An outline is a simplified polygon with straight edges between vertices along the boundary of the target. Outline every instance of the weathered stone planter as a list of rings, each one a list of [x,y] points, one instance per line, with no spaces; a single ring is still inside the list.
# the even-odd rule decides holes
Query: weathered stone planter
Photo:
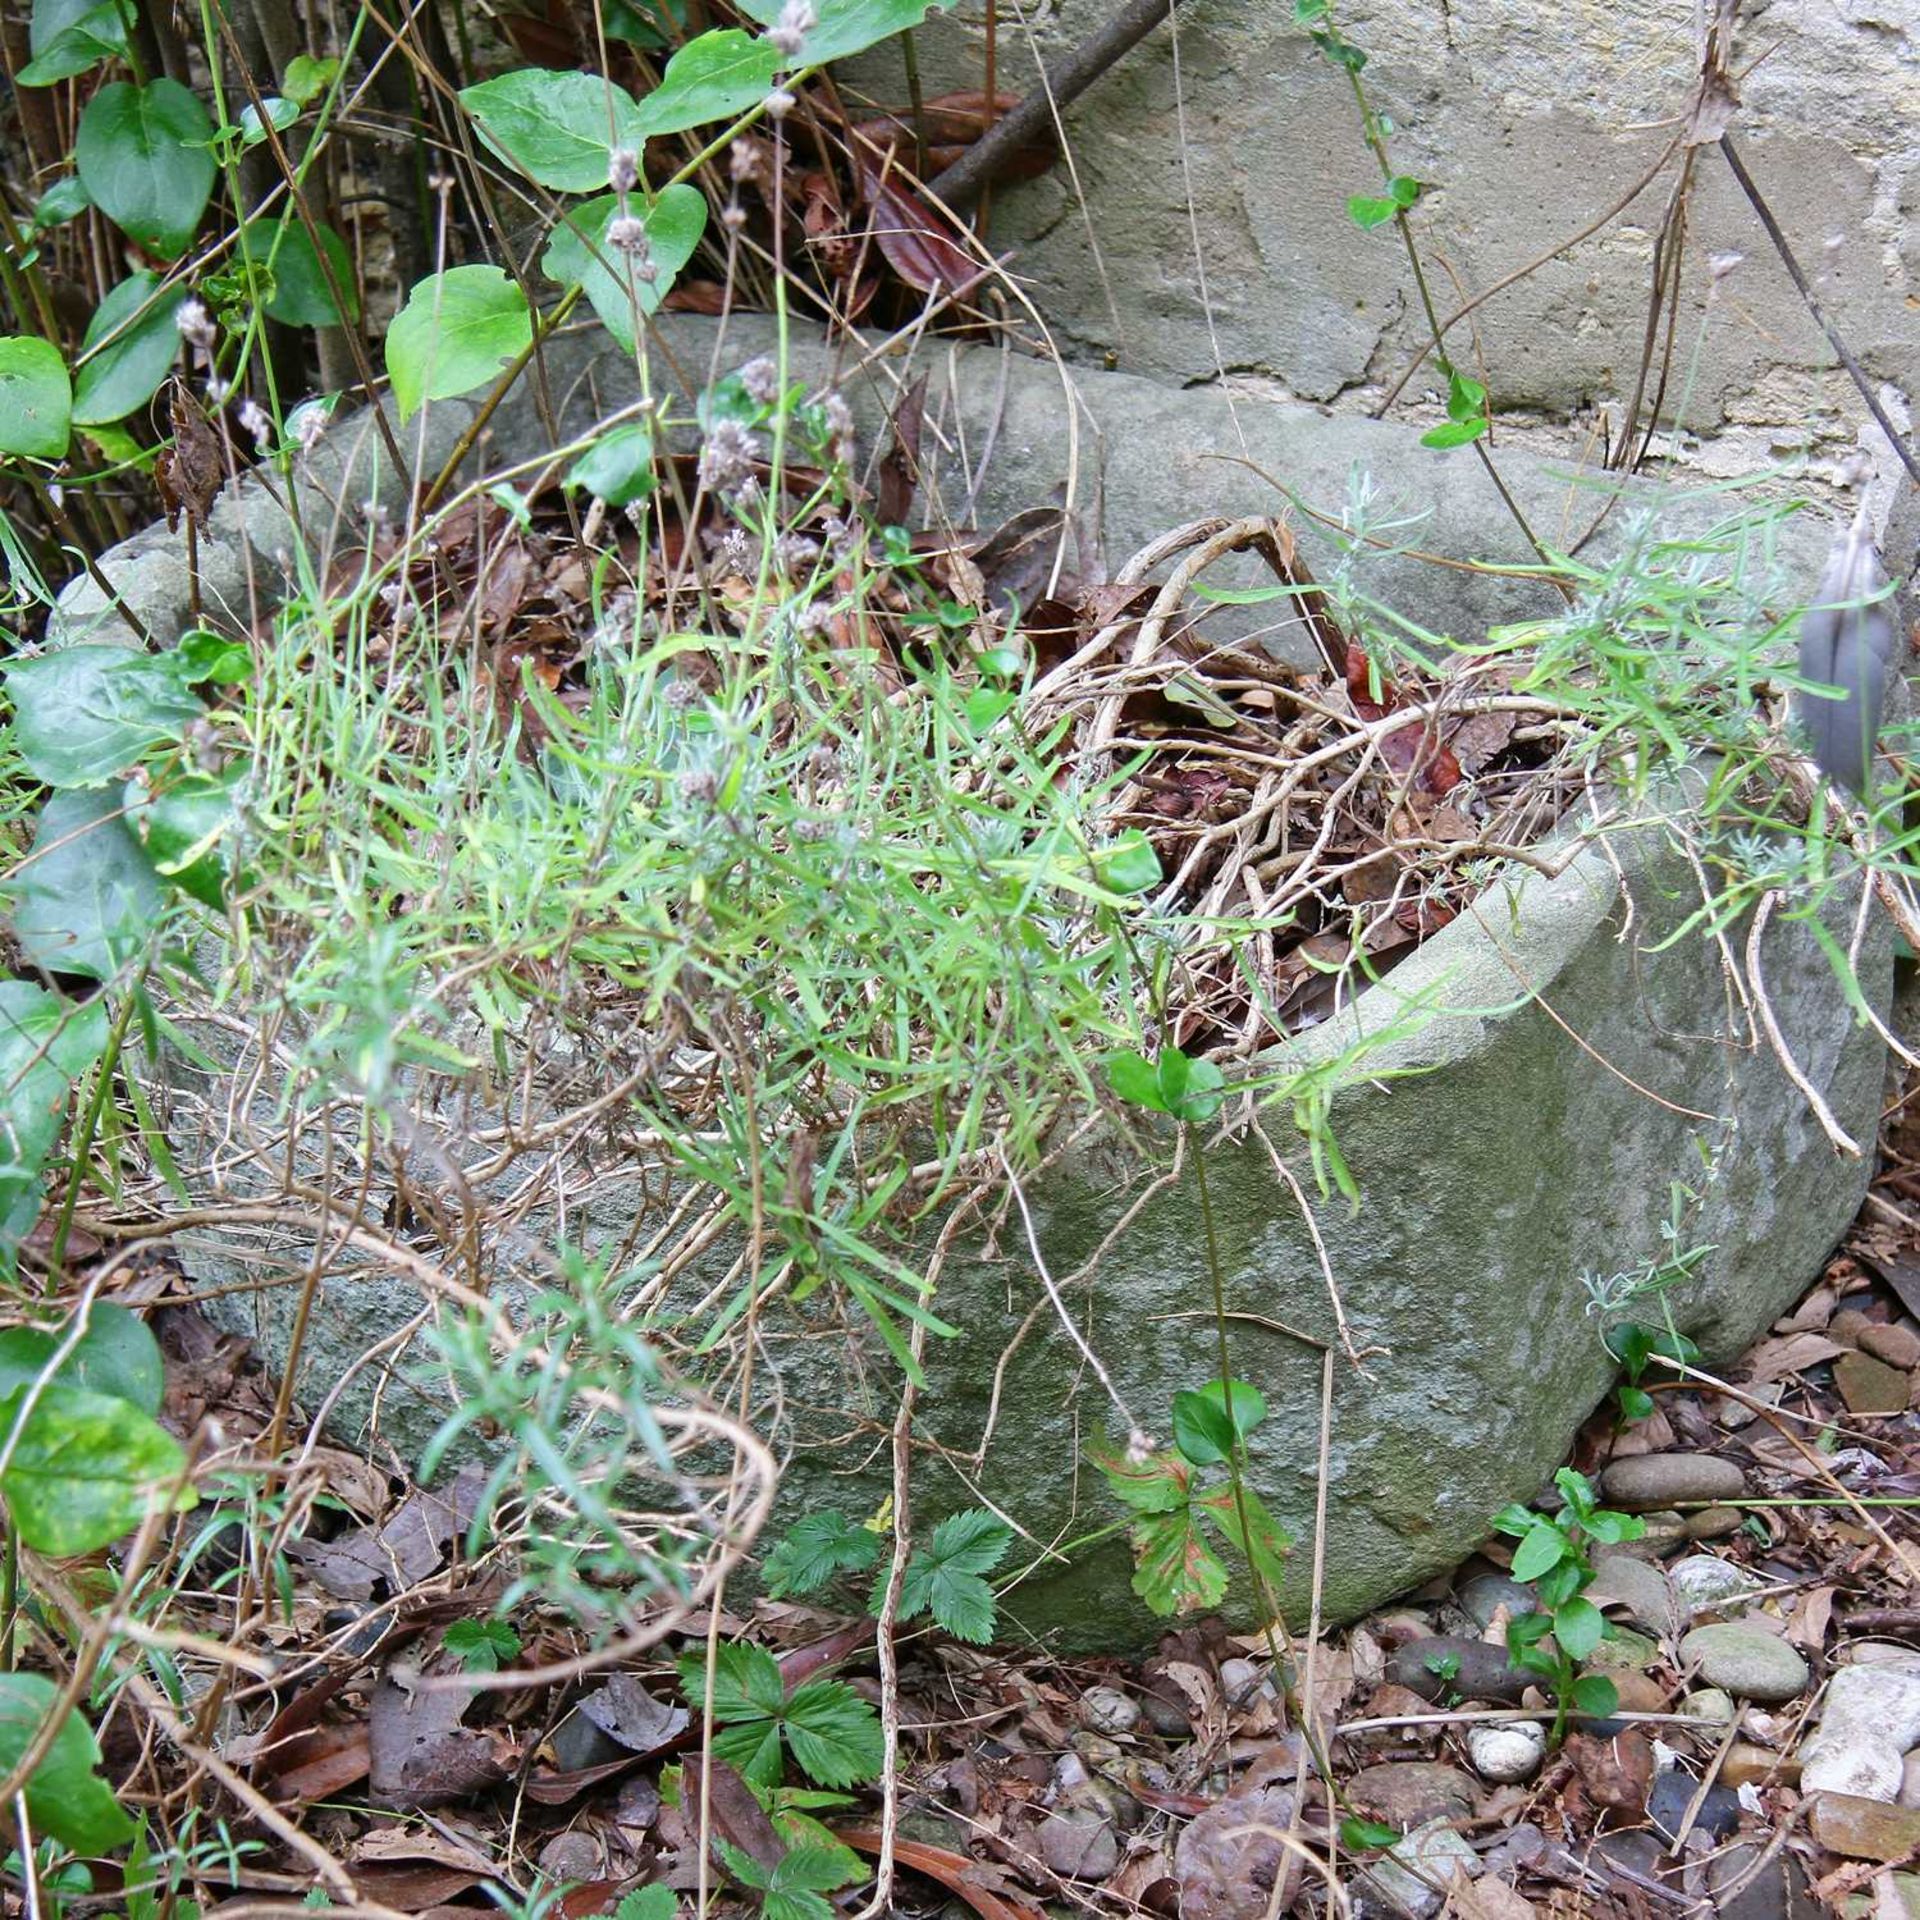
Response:
[[[1344,1013],[1296,1043],[1299,1062],[1331,1062],[1360,1034],[1384,1035],[1331,1105],[1331,1124],[1364,1195],[1358,1210],[1306,1188],[1361,1366],[1343,1354],[1314,1236],[1267,1143],[1305,1167],[1289,1111],[1268,1112],[1258,1133],[1205,1144],[1238,1374],[1260,1386],[1272,1411],[1253,1448],[1253,1483],[1300,1540],[1286,1600],[1305,1613],[1320,1460],[1329,1474],[1324,1600],[1329,1617],[1350,1616],[1458,1560],[1505,1501],[1534,1494],[1612,1378],[1581,1276],[1637,1269],[1658,1256],[1675,1180],[1703,1189],[1686,1236],[1713,1249],[1696,1276],[1669,1296],[1675,1319],[1716,1361],[1727,1361],[1797,1295],[1855,1211],[1867,1167],[1838,1159],[1732,992],[1719,947],[1696,936],[1661,945],[1698,900],[1693,871],[1653,829],[1588,848],[1556,877],[1519,870]],[[1118,1438],[1113,1408],[1059,1328],[1016,1213],[994,1246],[949,1263],[938,1303],[963,1336],[929,1344],[915,1497],[923,1516],[986,1497],[1046,1550],[1123,1518],[1086,1453]],[[1170,1395],[1217,1372],[1203,1246],[1191,1176],[1150,1200],[1067,1305],[1137,1419],[1165,1439]],[[778,1374],[776,1449],[787,1452],[786,1517],[826,1503],[862,1517],[883,1497],[897,1372],[852,1326],[770,1321],[763,1330]],[[1846,1128],[1871,1139],[1884,1066],[1880,1041],[1855,1023],[1816,943],[1801,926],[1777,920],[1764,940],[1765,981],[1787,1046]],[[1129,1591],[1125,1548],[1112,1541],[1038,1564],[1005,1603],[1012,1620],[1070,1646],[1119,1648],[1148,1638],[1154,1624]],[[1033,1184],[1033,1246],[1063,1284],[1084,1265],[1152,1171],[1114,1129]],[[410,1284],[351,1254],[325,1289],[305,1351],[300,1395],[310,1407],[423,1304]],[[379,1383],[381,1433],[410,1450],[445,1409],[397,1350],[361,1372],[335,1409],[343,1425],[363,1420]],[[256,1239],[183,1240],[188,1268],[208,1283],[235,1281],[260,1261],[297,1273],[312,1256],[312,1239],[263,1227]],[[164,538],[107,559],[153,630],[170,635],[184,619],[184,576]],[[996,483],[1006,505],[1030,504],[1062,458],[1026,382],[1006,414],[1018,471]],[[247,565],[272,573],[277,510],[257,497],[222,507],[229,542],[212,558],[232,599]],[[568,1218],[577,1239],[617,1244],[638,1204],[638,1187],[604,1180]],[[285,1291],[229,1298],[220,1310],[282,1352],[292,1300]],[[370,437],[315,482],[316,494],[364,498]],[[1862,990],[1884,1007],[1891,983],[1887,943],[1876,935],[1862,957]],[[1305,447],[1334,422],[1289,416],[1270,430]],[[452,407],[428,425],[443,447],[467,415]],[[1333,1349],[1330,1426],[1322,1433],[1323,1355]],[[92,589],[70,595],[64,631],[73,638]],[[1463,625],[1491,609],[1468,601],[1447,611]],[[774,1421],[765,1366],[757,1411]]]

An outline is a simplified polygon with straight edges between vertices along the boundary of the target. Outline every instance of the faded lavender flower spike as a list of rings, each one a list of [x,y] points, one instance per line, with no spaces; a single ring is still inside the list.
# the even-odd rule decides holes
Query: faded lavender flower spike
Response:
[[[761,355],[742,365],[739,370],[739,378],[743,387],[751,399],[761,406],[772,406],[777,402],[780,392],[779,373],[772,357]]]
[[[216,330],[206,307],[197,296],[189,296],[176,311],[175,324],[180,335],[191,345],[203,351],[212,352],[216,338]]]
[[[642,283],[652,283],[657,277],[658,269],[651,256],[650,240],[644,221],[636,217],[623,215],[611,221],[606,228],[606,241],[611,248],[629,257],[634,278]]]
[[[751,477],[761,450],[755,437],[736,421],[720,420],[710,431],[701,449],[698,472],[701,485],[713,491],[726,492],[736,490]]]
[[[774,26],[767,31],[765,38],[791,63],[797,63],[807,36],[817,24],[817,13],[808,0],[786,0]]]
[[[609,186],[613,192],[621,194],[631,193],[638,187],[639,169],[638,157],[632,149],[614,148],[609,152]]]
[[[255,400],[249,397],[239,407],[237,416],[239,425],[252,438],[259,449],[265,452],[274,437],[271,419]]]

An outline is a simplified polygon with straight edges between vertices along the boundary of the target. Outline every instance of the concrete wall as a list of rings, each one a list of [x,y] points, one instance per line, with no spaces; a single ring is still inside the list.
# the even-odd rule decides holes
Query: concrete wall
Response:
[[[1180,384],[1220,382],[1362,412],[1370,409],[1424,335],[1404,255],[1391,228],[1362,235],[1346,219],[1346,196],[1379,189],[1348,86],[1295,24],[1289,0],[1192,0],[1066,113],[1079,190],[1065,168],[998,196],[991,222],[1067,352]],[[1370,53],[1365,79],[1393,123],[1396,165],[1430,187],[1417,216],[1444,310],[1589,223],[1641,175],[1670,140],[1698,70],[1694,0],[1381,0],[1338,10],[1346,37]],[[1900,420],[1920,383],[1920,5],[1914,0],[1745,0],[1732,61],[1744,101],[1734,124],[1748,164],[1854,348]],[[1686,456],[1711,471],[1740,471],[1809,454],[1825,465],[1853,446],[1864,411],[1715,148],[1694,163],[1682,321],[1670,392],[1688,428],[1715,443]],[[1477,339],[1497,406],[1571,451],[1632,391],[1646,318],[1654,240],[1676,172],[1671,166],[1616,222],[1479,310]],[[1002,90],[1024,91],[1043,55],[1074,43],[1113,11],[1117,0],[999,0]],[[965,0],[918,36],[926,91],[981,85],[983,0]],[[878,99],[905,99],[901,55],[884,48],[858,76]],[[1410,385],[1399,406],[1417,418],[1435,397],[1430,377]],[[1737,251],[1744,259],[1715,284],[1708,259]]]

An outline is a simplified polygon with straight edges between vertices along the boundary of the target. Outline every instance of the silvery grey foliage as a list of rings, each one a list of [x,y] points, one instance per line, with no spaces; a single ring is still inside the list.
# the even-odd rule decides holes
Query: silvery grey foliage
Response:
[[[1802,620],[1799,646],[1801,675],[1816,685],[1839,688],[1840,696],[1801,694],[1796,704],[1817,764],[1827,776],[1861,797],[1867,790],[1874,747],[1879,732],[1887,663],[1893,646],[1893,622],[1888,602],[1889,582],[1866,529],[1864,502],[1852,525],[1837,537],[1814,600]]]

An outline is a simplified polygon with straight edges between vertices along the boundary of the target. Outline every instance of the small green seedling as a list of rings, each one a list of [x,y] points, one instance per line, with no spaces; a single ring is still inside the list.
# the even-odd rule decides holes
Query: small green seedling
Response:
[[[1611,1545],[1642,1537],[1646,1528],[1640,1518],[1598,1507],[1593,1485],[1579,1473],[1563,1468],[1554,1478],[1567,1504],[1559,1513],[1546,1516],[1514,1503],[1492,1518],[1494,1530],[1518,1539],[1510,1568],[1515,1579],[1532,1583],[1543,1610],[1513,1618],[1507,1628],[1509,1653],[1515,1665],[1548,1680],[1556,1703],[1552,1740],[1562,1741],[1572,1713],[1604,1717],[1618,1706],[1617,1688],[1606,1676],[1576,1672],[1579,1665],[1591,1656],[1605,1634],[1605,1621],[1598,1608],[1583,1595],[1595,1576],[1586,1551],[1589,1540]]]

